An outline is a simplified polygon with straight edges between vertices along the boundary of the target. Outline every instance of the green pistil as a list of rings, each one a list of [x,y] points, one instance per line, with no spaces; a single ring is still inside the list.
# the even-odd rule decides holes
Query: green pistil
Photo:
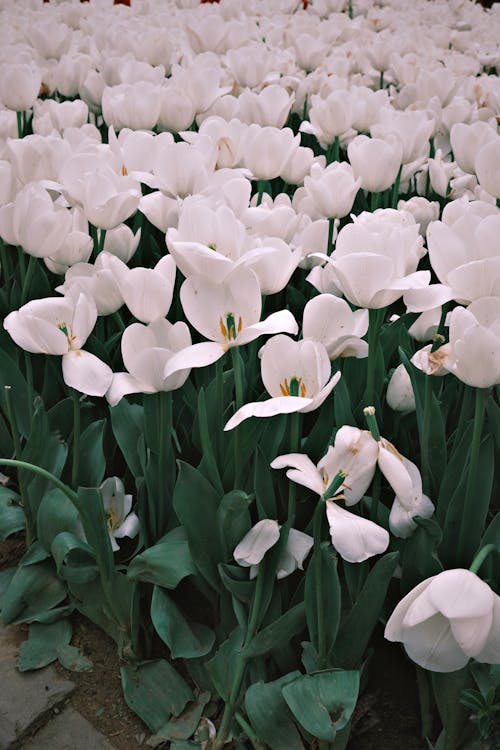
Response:
[[[227,330],[227,334],[228,340],[235,340],[237,335],[235,318],[233,313],[227,313],[226,318]]]
[[[291,378],[290,383],[290,395],[293,396],[299,396],[300,380],[298,379],[295,376]]]

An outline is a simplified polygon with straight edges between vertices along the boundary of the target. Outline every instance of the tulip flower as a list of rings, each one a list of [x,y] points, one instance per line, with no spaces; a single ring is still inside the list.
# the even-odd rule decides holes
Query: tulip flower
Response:
[[[475,169],[478,181],[482,188],[499,201],[500,199],[500,179],[499,175],[500,165],[500,138],[496,134],[493,141],[483,146],[477,154],[475,161]]]
[[[39,93],[42,80],[41,72],[35,64],[17,63],[12,63],[5,61],[2,66],[2,70],[0,78],[0,100],[7,109],[14,110],[20,112],[31,108],[35,102]]]
[[[395,182],[397,174],[402,162],[402,144],[395,136],[389,136],[384,140],[376,138],[370,138],[365,135],[358,135],[348,144],[348,157],[355,176],[360,178],[362,188],[371,192],[378,192],[386,190]]]
[[[471,303],[467,308],[457,307],[451,313],[448,320],[451,353],[450,358],[445,364],[446,368],[466,384],[479,388],[487,388],[500,382],[500,297],[493,296],[480,298]]]
[[[361,184],[361,178],[355,179],[352,167],[345,162],[335,162],[324,168],[318,163],[312,165],[310,175],[304,178],[304,187],[299,189],[295,194],[293,203],[296,210],[305,212],[313,219],[325,218],[334,219],[339,219],[348,215],[352,208],[356,195]]]
[[[347,302],[331,294],[320,294],[308,302],[304,308],[302,329],[304,339],[310,338],[322,342],[325,346],[331,361],[339,357],[353,356],[359,358],[368,356],[368,344],[360,338],[365,335],[368,329],[368,310],[362,310],[352,311]]]
[[[181,321],[173,324],[162,317],[146,325],[135,323],[127,327],[123,333],[121,341],[122,358],[128,372],[115,373],[108,391],[106,397],[111,406],[116,405],[124,395],[132,393],[151,393],[174,390],[181,387],[189,375],[190,369],[178,370],[166,378],[164,372],[166,366],[175,353],[185,349],[191,345],[191,337],[187,325]]]
[[[224,430],[231,430],[251,416],[260,417],[273,416],[277,414],[298,412],[303,413],[311,411],[321,406],[340,378],[339,371],[331,377],[331,366],[326,348],[320,342],[311,340],[294,341],[284,334],[272,337],[260,350],[262,380],[266,389],[271,396],[268,400],[244,404],[225,425]]]
[[[250,567],[250,579],[255,578],[258,571],[258,566],[268,550],[272,548],[278,541],[280,537],[280,527],[276,520],[264,519],[253,526],[240,542],[235,549],[233,555],[237,563],[243,567]],[[297,569],[303,569],[303,563],[313,545],[313,539],[307,534],[293,528],[289,530],[286,545],[278,560],[276,579],[281,579],[291,574]]]
[[[462,669],[472,657],[480,662],[500,664],[500,597],[493,592],[490,587],[474,573],[465,569],[453,569],[444,571],[421,582],[399,602],[388,621],[384,633],[386,640],[403,642],[405,650],[411,659],[423,668],[444,673]]]
[[[294,317],[288,310],[281,310],[270,315],[264,321],[260,321],[262,302],[259,282],[254,272],[249,269],[238,267],[229,272],[220,283],[200,274],[188,277],[181,287],[180,296],[184,312],[189,322],[208,340],[186,348],[174,355],[165,368],[164,377],[168,377],[178,370],[209,365],[221,358],[230,348],[248,343],[263,334],[272,334],[284,331],[293,334],[297,332],[298,327]]]
[[[123,482],[117,477],[109,477],[99,487],[107,520],[108,532],[113,551],[119,550],[119,546],[116,541],[117,538],[129,537],[134,538],[139,532],[139,519],[135,513],[131,512],[132,500],[132,495],[125,494]]]
[[[4,321],[4,326],[17,345],[29,352],[62,355],[62,366],[63,378],[67,385],[82,393],[93,396],[103,396],[109,388],[112,377],[112,370],[93,354],[82,350],[83,345],[94,327],[97,317],[96,305],[91,298],[82,293],[75,298],[67,297],[62,299],[52,298],[34,300],[8,315]]]

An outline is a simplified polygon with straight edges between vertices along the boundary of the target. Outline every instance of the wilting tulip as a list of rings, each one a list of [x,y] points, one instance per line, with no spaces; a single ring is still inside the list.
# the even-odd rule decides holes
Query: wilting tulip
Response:
[[[125,494],[123,482],[117,477],[110,477],[103,482],[99,487],[107,520],[108,533],[113,551],[119,550],[119,546],[115,539],[125,537],[134,538],[139,532],[139,519],[135,513],[131,512],[132,502],[132,495]]]
[[[280,527],[276,521],[269,519],[263,519],[253,526],[240,542],[235,549],[233,555],[237,563],[243,567],[250,567],[250,580],[257,575],[259,565],[268,550],[272,548],[278,541],[280,537]],[[277,565],[277,579],[281,579],[291,574],[297,569],[303,569],[303,563],[313,545],[313,539],[307,534],[292,528],[288,534],[286,546],[280,555]]]
[[[500,597],[493,592],[490,587],[474,573],[465,569],[446,570],[421,582],[399,602],[388,621],[385,630],[385,638],[391,641],[401,641],[409,657],[423,668],[438,672],[452,672],[465,666],[471,658],[487,663],[500,663]]]

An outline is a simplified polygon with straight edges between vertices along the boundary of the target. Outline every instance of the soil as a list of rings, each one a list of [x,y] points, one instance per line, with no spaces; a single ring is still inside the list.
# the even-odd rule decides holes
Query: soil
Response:
[[[416,683],[414,670],[397,645],[386,643],[379,632],[376,638],[375,652],[366,689],[359,701],[353,716],[351,737],[347,750],[427,750],[427,744],[420,737],[420,722]],[[120,665],[115,644],[107,635],[84,617],[76,615],[72,617],[73,631],[72,643],[94,664],[90,671],[69,673],[56,663],[55,668],[67,679],[71,679],[77,686],[68,703],[107,737],[117,750],[145,750],[151,733],[139,718],[126,706],[121,689],[119,669]],[[0,569],[16,565],[25,551],[23,535],[17,533],[0,544]]]

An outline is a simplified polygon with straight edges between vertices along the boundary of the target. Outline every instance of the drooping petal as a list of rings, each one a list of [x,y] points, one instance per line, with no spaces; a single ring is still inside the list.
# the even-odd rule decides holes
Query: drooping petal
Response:
[[[292,528],[289,532],[286,546],[279,558],[277,566],[277,579],[281,579],[293,573],[297,568],[303,570],[303,563],[310,551],[314,543],[314,539],[309,535]]]
[[[439,613],[404,632],[403,644],[407,653],[412,660],[424,668],[433,671],[446,673],[460,669],[466,665],[469,659],[459,646],[453,636],[448,620]]]
[[[389,535],[387,531],[373,522],[356,515],[338,506],[335,502],[327,501],[326,506],[327,517],[330,528],[330,534],[333,545],[342,558],[349,562],[361,562],[377,554],[381,554],[387,549],[389,542]]]
[[[84,394],[92,396],[104,396],[111,384],[113,376],[112,370],[101,360],[91,353],[81,350],[70,351],[63,355],[62,362],[62,369],[64,381],[67,385]]]
[[[213,363],[222,357],[225,353],[225,349],[223,345],[217,342],[208,341],[198,343],[181,350],[173,355],[168,361],[165,367],[163,375],[165,379],[179,371],[196,367],[203,367]]]
[[[265,401],[248,403],[241,407],[230,419],[224,427],[224,432],[233,429],[246,419],[252,416],[259,417],[270,417],[279,414],[286,414],[305,410],[303,409],[311,404],[312,399],[289,396],[283,396],[272,398]]]
[[[434,577],[431,577],[419,583],[419,584],[413,589],[398,603],[387,622],[384,633],[384,637],[390,641],[402,641],[404,632],[406,627],[406,620],[407,614],[411,606],[420,596],[430,584]]]
[[[259,336],[265,334],[290,333],[288,334],[296,335],[298,331],[298,325],[294,317],[290,311],[286,310],[282,310],[271,314],[265,320],[246,327],[238,334],[237,341],[238,345],[242,345],[254,340]]]
[[[134,393],[150,393],[154,392],[154,388],[143,382],[126,372],[119,373],[114,373],[111,384],[106,394],[106,398],[110,406],[115,406],[126,395]]]
[[[484,648],[488,636],[493,622],[493,606],[486,614],[481,617],[467,618],[454,618],[450,620],[450,625],[453,636],[464,653],[470,656],[473,656]]]
[[[463,618],[480,617],[486,614],[493,606],[494,595],[490,587],[475,574],[465,569],[454,569],[445,571],[436,577],[429,588],[429,596],[436,606],[446,618]]]
[[[128,514],[124,521],[120,526],[120,527],[113,532],[113,536],[117,538],[121,538],[125,537],[134,538],[139,532],[140,528],[140,524],[138,516],[133,512]]]
[[[290,479],[303,486],[307,487],[321,496],[324,490],[324,485],[322,477],[316,466],[306,454],[286,454],[278,457],[271,462],[271,467],[275,469],[279,469],[291,467],[286,475]]]
[[[234,558],[238,564],[244,567],[249,567],[253,565],[258,565],[262,560],[265,554],[279,539],[280,535],[278,522],[271,519],[263,519],[253,526],[236,547],[233,554]]]

